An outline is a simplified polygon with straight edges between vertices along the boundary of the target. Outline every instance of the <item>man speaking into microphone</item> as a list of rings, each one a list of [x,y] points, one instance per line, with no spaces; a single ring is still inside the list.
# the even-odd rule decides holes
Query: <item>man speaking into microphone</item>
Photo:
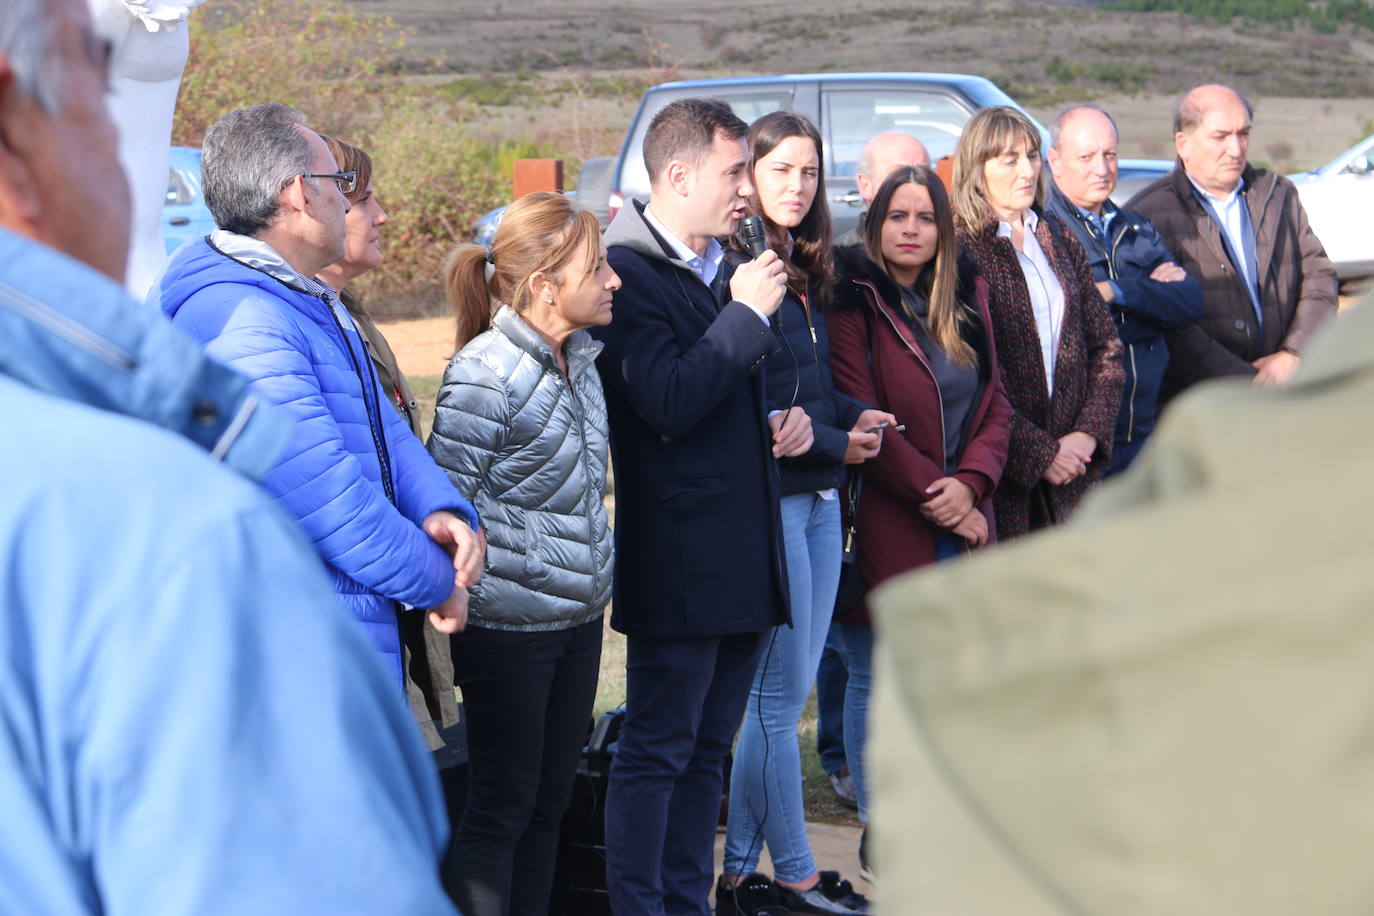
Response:
[[[722,791],[722,766],[738,726],[768,630],[788,619],[775,457],[805,452],[811,441],[810,419],[797,408],[768,419],[762,379],[768,357],[782,348],[769,323],[784,296],[785,268],[772,250],[740,266],[729,276],[718,239],[736,232],[750,193],[745,123],[720,101],[688,99],[673,102],[654,117],[644,140],[643,155],[652,186],[648,205],[630,200],[605,233],[609,261],[622,279],[611,324],[597,333],[605,346],[598,360],[607,400],[616,488],[616,564],[612,626],[628,636],[626,713],[610,778],[606,809],[607,869],[612,908],[618,916],[706,915],[713,874],[712,850]]]

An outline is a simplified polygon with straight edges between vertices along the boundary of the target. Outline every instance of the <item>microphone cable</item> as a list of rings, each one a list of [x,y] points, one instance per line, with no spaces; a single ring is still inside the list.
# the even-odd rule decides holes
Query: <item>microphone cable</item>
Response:
[[[767,774],[769,764],[771,760],[771,744],[763,713],[763,693],[780,624],[771,629],[767,648],[756,679],[759,685],[759,694],[755,711],[764,748],[762,767],[763,774],[763,812],[756,817],[756,824],[747,847],[745,861],[753,860],[762,853],[763,829],[771,810],[771,804]],[[793,294],[791,288],[786,287],[783,298],[769,323],[775,334],[788,352],[793,367],[793,388],[788,405],[784,412],[784,419],[796,405],[799,397],[800,379],[800,363],[782,326],[782,318],[787,296]],[[743,913],[738,896],[739,887],[747,875],[736,876],[739,880],[730,890],[737,913]]]
[[[762,685],[767,676],[779,625],[771,628],[768,645],[765,651],[763,661],[756,678],[760,684],[760,700],[755,706],[760,732],[764,745],[763,767],[765,771],[771,759],[771,744],[765,725],[762,707]],[[776,320],[770,318],[768,322],[773,332],[779,339],[788,353],[793,365],[793,389],[785,415],[796,406],[800,391],[800,363],[782,328],[781,314],[787,295],[791,293],[790,287],[785,290],[784,299],[775,312]],[[765,777],[763,814],[759,817],[747,848],[746,860],[754,858],[756,849],[761,855],[762,847],[762,830],[771,808],[766,775]],[[738,895],[739,885],[746,876],[740,874],[739,881],[731,887],[731,896],[737,911],[741,912]],[[685,300],[692,301],[682,279],[680,270],[675,270],[673,275]],[[718,296],[712,291],[718,310],[724,306],[720,299],[724,295],[724,291]],[[772,460],[770,447],[768,457]],[[750,693],[754,689],[751,682]],[[721,269],[725,266],[722,260]]]

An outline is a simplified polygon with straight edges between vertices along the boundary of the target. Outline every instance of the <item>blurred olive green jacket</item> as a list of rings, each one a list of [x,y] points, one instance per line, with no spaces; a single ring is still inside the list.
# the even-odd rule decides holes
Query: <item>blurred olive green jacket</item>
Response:
[[[1318,338],[1290,387],[1281,391],[1228,380],[1204,385],[1176,401],[1133,471],[1102,488],[1067,526],[893,582],[875,594],[879,622],[871,764],[876,793],[872,843],[883,916],[1044,916],[1065,914],[1247,916],[1374,914],[1374,907],[1374,539],[1374,304],[1344,313]]]

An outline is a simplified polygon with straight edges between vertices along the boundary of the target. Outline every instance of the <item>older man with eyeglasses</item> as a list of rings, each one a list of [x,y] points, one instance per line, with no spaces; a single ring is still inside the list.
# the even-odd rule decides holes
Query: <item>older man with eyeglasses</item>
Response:
[[[341,171],[325,143],[292,108],[270,103],[228,113],[210,129],[204,141],[202,167],[205,199],[219,227],[207,237],[179,248],[151,296],[151,301],[204,347],[206,353],[248,377],[259,394],[296,420],[287,449],[262,482],[310,537],[341,599],[363,625],[390,668],[399,691],[403,681],[397,614],[430,607],[429,622],[442,632],[457,632],[466,621],[467,590],[481,574],[485,550],[476,512],[440,470],[382,393],[362,338],[335,291],[315,276],[344,255],[345,219],[356,174]]]

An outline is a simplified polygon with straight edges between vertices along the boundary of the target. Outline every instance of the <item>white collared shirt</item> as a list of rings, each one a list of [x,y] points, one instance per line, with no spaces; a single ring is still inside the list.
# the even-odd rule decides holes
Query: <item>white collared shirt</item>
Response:
[[[643,209],[643,215],[648,223],[669,245],[681,260],[710,288],[721,267],[725,251],[715,238],[711,238],[704,255],[698,255],[670,231],[653,213],[652,201]],[[758,308],[751,303],[739,300],[756,314],[765,325],[770,325],[770,319]]]
[[[1245,189],[1243,176],[1228,194],[1220,196],[1210,193],[1185,173],[1186,177],[1211,210],[1226,238],[1237,264],[1233,265],[1241,274],[1256,310],[1257,319],[1262,320],[1262,314],[1259,308],[1254,259],[1255,243],[1253,232],[1249,224],[1245,198],[1241,192]]]
[[[1040,219],[1033,210],[1025,210],[1024,215],[1023,250],[1017,250],[1017,258],[1026,282],[1039,339],[1048,395],[1053,395],[1053,381],[1065,307],[1063,287],[1034,235]],[[1011,239],[1012,231],[1009,222],[999,222],[997,236]]]
[[[646,206],[643,212],[646,220],[664,239],[679,257],[702,281],[706,286],[711,287],[723,259],[724,250],[717,240],[712,238],[709,242],[704,255],[698,255],[670,231],[653,213],[650,205]]]

